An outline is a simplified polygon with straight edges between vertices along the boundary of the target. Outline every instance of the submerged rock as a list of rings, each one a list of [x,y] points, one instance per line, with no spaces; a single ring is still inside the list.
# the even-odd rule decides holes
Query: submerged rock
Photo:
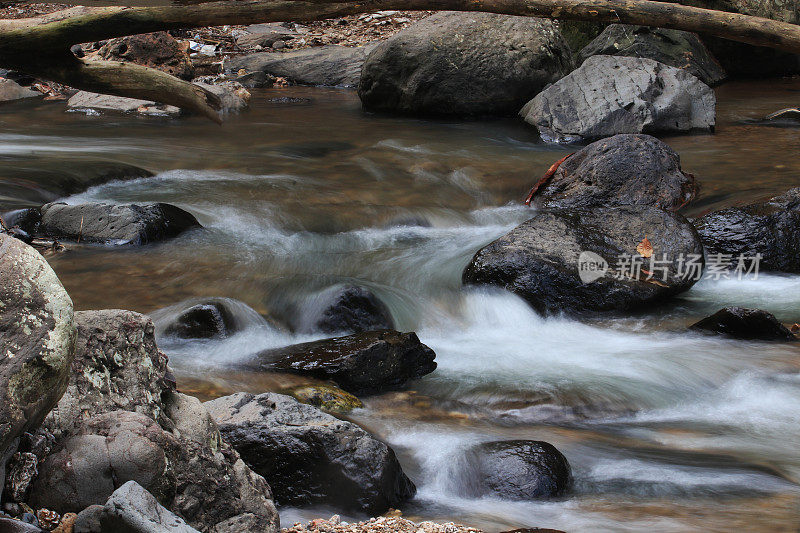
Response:
[[[707,255],[730,260],[732,269],[736,266],[739,257],[753,258],[760,254],[759,270],[800,273],[800,249],[797,244],[800,240],[800,188],[794,188],[765,202],[724,209],[706,215],[694,221],[696,227],[702,239]]]
[[[370,290],[359,286],[347,285],[332,288],[321,293],[312,298],[301,307],[295,330],[306,333],[353,333],[383,329],[394,329],[394,324],[391,314],[385,304],[374,295]]]
[[[704,331],[726,335],[734,338],[747,340],[782,341],[797,341],[797,337],[771,314],[762,310],[737,307],[728,307],[720,310],[714,314],[697,322],[691,326],[691,329]]]
[[[549,20],[484,13],[440,12],[410,26],[379,45],[369,56],[364,64],[359,85],[359,95],[365,108],[372,110],[424,115],[452,115],[463,116],[513,113],[548,84],[556,81],[570,71],[573,64],[570,50],[555,24]]]
[[[148,316],[130,311],[118,310],[102,310],[98,311],[81,311],[74,314],[78,333],[68,389],[45,421],[44,427],[58,437],[69,433],[84,422],[102,413],[120,410],[137,412],[155,420],[160,419],[163,413],[161,396],[173,388],[166,357],[157,347],[154,336],[154,325]]]
[[[76,240],[83,242],[122,245],[142,245],[175,237],[187,230],[200,226],[193,215],[173,205],[162,203],[116,205],[97,203],[70,205],[63,203],[45,204],[41,209],[42,216],[39,231],[46,235],[57,239]]]
[[[580,51],[578,56],[581,63],[591,56],[600,55],[635,57],[651,59],[673,67],[685,70],[706,84],[713,87],[723,82],[727,76],[725,72],[697,35],[693,33],[679,30],[634,25],[612,24]]]
[[[336,45],[330,45],[288,52],[262,52],[232,58],[229,67],[232,72],[243,70],[248,73],[263,72],[269,75],[282,77],[294,83],[301,85],[345,87],[354,87],[358,85],[362,66],[369,52],[373,49],[374,45],[359,47],[348,47]]]
[[[468,472],[469,478],[465,480],[468,490],[469,496],[478,497],[489,496],[512,500],[531,500],[557,497],[565,495],[571,487],[572,483],[571,469],[566,457],[548,442],[527,440],[514,440],[483,443],[472,448],[467,455],[467,462],[471,468]]]
[[[234,446],[248,465],[267,479],[274,490],[276,501],[286,505],[327,504],[350,511],[377,515],[413,496],[416,488],[403,472],[393,450],[354,424],[336,419],[314,407],[302,404],[287,396],[271,393],[258,395],[240,393],[210,401],[205,404],[219,426],[224,438]]]
[[[653,305],[690,288],[701,277],[703,248],[694,227],[681,216],[648,206],[621,206],[623,207],[586,209],[574,208],[538,212],[534,217],[478,251],[465,269],[462,277],[464,284],[497,286],[513,292],[526,300],[536,310],[543,313],[621,311]],[[653,264],[637,251],[645,237],[651,243]],[[590,272],[578,268],[589,261],[598,267]],[[695,271],[687,267],[693,260],[697,267]],[[587,278],[585,274],[597,274]]]
[[[535,203],[550,207],[607,207],[621,205],[649,205],[669,210],[676,209],[693,199],[697,190],[695,179],[681,170],[680,157],[670,146],[652,136],[640,134],[621,134],[597,141],[579,150],[563,162],[549,181],[539,189],[534,197]]]
[[[37,251],[13,237],[0,233],[0,349],[3,356],[0,360],[0,497],[3,491],[6,462],[16,450],[21,434],[38,427],[66,390],[74,353],[76,332],[72,302],[50,265]]]
[[[356,397],[335,386],[329,385],[302,385],[282,391],[303,403],[317,407],[327,412],[346,413],[354,409],[363,407],[363,403]]]
[[[244,366],[270,371],[282,371],[308,375],[316,378],[332,380],[345,390],[354,394],[367,394],[401,388],[409,381],[430,373],[436,368],[435,353],[420,341],[415,333],[403,333],[391,330],[378,330],[300,344],[264,351],[257,355],[255,361]]]
[[[526,122],[537,128],[543,139],[549,142],[569,142],[596,139],[622,133],[684,132],[694,130],[711,131],[715,124],[715,97],[711,88],[687,72],[649,59],[608,56],[591,56],[577,69],[540,93],[523,107],[520,114]]]

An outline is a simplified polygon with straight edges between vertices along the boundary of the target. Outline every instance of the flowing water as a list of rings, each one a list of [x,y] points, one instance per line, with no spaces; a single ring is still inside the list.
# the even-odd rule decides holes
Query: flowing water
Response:
[[[124,308],[154,314],[159,325],[187,300],[209,296],[237,299],[253,308],[238,312],[247,329],[222,341],[177,342],[163,337],[160,346],[170,355],[181,389],[205,398],[240,390],[277,390],[296,377],[236,373],[227,366],[260,350],[316,338],[292,333],[279,325],[318,291],[339,283],[357,283],[370,288],[388,304],[400,330],[413,330],[437,353],[438,369],[405,391],[371,397],[349,417],[390,443],[420,491],[403,509],[405,517],[456,520],[491,531],[530,526],[599,531],[796,531],[800,525],[800,346],[743,342],[688,333],[685,326],[727,304],[762,307],[786,322],[800,321],[800,276],[761,275],[757,280],[705,280],[668,305],[630,316],[583,319],[539,316],[518,298],[504,292],[462,289],[460,273],[476,250],[528,218],[532,212],[519,204],[532,183],[567,149],[540,145],[534,133],[515,120],[473,122],[416,120],[363,113],[353,92],[294,88],[255,91],[251,110],[220,127],[196,118],[164,120],[65,113],[63,104],[31,103],[0,108],[0,202],[10,208],[56,198],[52,182],[59,171],[81,175],[106,162],[135,164],[156,173],[155,177],[107,183],[66,199],[70,201],[161,201],[174,203],[194,213],[206,229],[139,250],[80,246],[49,258],[79,309]],[[717,134],[666,138],[703,185],[702,194],[688,214],[766,197],[800,185],[800,133],[796,127],[766,127],[752,122],[772,111],[799,103],[800,80],[728,84],[720,89]],[[464,450],[478,441],[527,438],[550,441],[568,457],[575,475],[575,491],[564,500],[530,503],[464,496]],[[334,513],[328,509],[282,509],[283,523]]]

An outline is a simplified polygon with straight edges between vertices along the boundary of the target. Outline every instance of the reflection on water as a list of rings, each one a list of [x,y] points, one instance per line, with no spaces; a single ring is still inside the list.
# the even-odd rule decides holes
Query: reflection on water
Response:
[[[703,281],[669,305],[631,316],[578,321],[565,317],[540,317],[519,299],[507,293],[461,289],[460,272],[477,249],[531,216],[520,204],[529,187],[567,149],[540,145],[531,131],[513,119],[481,122],[428,121],[363,114],[354,95],[345,91],[295,88],[254,93],[253,109],[219,127],[198,118],[168,120],[64,114],[62,105],[39,102],[3,108],[0,118],[0,204],[7,207],[29,205],[58,196],[54,168],[80,177],[109,162],[138,165],[156,176],[105,184],[70,197],[66,201],[166,201],[193,212],[206,228],[163,244],[128,250],[84,246],[50,259],[79,309],[118,307],[153,313],[160,328],[181,308],[168,307],[209,296],[239,299],[256,311],[239,308],[244,330],[223,340],[184,342],[161,335],[160,346],[169,354],[182,389],[206,398],[241,390],[279,390],[303,381],[298,376],[238,373],[227,366],[264,349],[317,338],[293,333],[281,322],[309,295],[340,282],[367,286],[387,303],[399,328],[414,331],[437,352],[438,369],[408,390],[369,398],[350,417],[391,443],[420,492],[403,510],[406,517],[457,520],[495,531],[510,527],[539,526],[570,530],[749,531],[795,531],[800,523],[800,454],[795,447],[800,437],[800,346],[742,342],[685,332],[687,324],[726,305],[763,307],[787,322],[800,321],[800,276],[763,275],[756,281]],[[701,198],[688,214],[768,196],[800,184],[800,136],[795,128],[763,128],[751,122],[774,110],[796,104],[798,80],[727,85],[719,89],[717,134],[665,139],[681,154],[684,169],[695,174],[702,185]],[[552,442],[570,459],[576,478],[575,495],[562,501],[527,503],[463,497],[463,451],[477,441],[531,437]],[[267,99],[288,94],[312,99],[311,106],[285,106]],[[335,511],[284,509],[284,522]]]

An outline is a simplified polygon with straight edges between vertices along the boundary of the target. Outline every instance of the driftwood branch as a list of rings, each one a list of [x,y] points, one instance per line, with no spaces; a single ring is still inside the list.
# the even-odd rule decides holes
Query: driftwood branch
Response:
[[[373,0],[344,2],[332,0],[230,0],[192,5],[149,7],[78,7],[32,19],[0,20],[0,66],[12,68],[78,88],[119,95],[150,99],[192,110],[213,118],[219,106],[219,100],[202,89],[149,68],[118,63],[81,61],[66,52],[73,44],[149,32],[216,25],[290,21],[309,21],[384,10],[433,10],[478,11],[545,18],[645,25],[705,33],[728,39],[800,54],[800,26],[763,18],[649,0]]]

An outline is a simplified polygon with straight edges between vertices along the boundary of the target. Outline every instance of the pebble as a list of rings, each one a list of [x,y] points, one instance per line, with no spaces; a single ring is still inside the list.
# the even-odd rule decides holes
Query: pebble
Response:
[[[328,519],[314,519],[306,525],[297,522],[291,527],[282,529],[282,533],[482,533],[481,530],[452,523],[441,524],[428,521],[416,523],[398,516],[372,518],[366,521],[354,523],[341,522],[340,516],[336,515]]]

